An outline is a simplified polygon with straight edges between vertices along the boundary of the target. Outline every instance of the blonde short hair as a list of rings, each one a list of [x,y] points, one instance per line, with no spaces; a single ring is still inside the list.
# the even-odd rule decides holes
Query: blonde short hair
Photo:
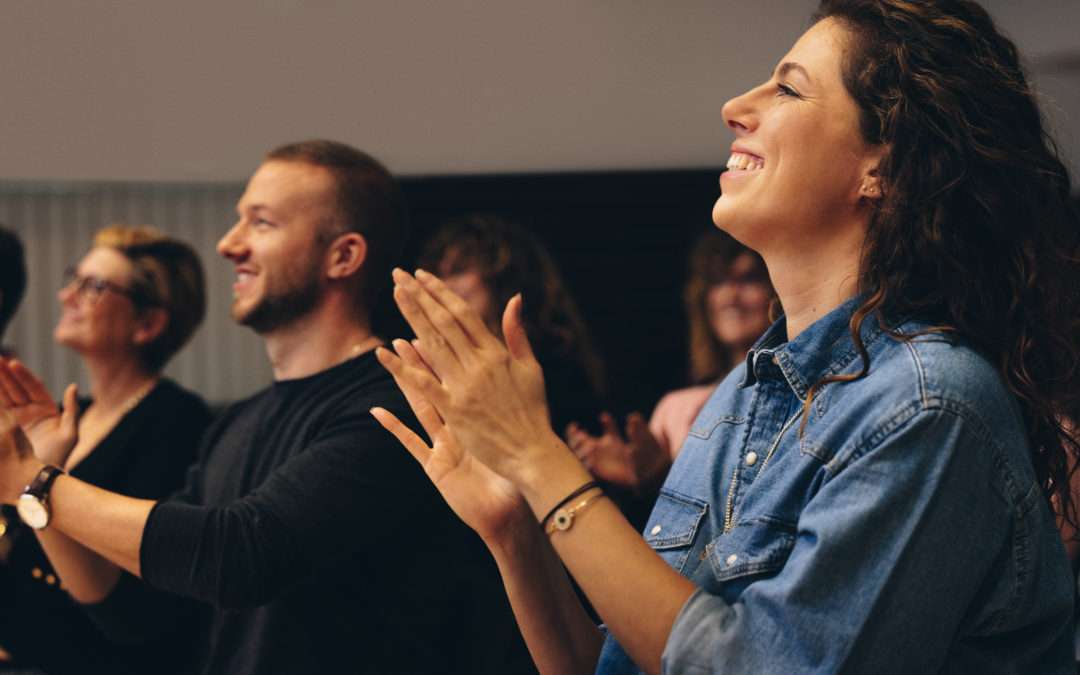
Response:
[[[168,321],[160,336],[144,347],[141,355],[144,365],[155,371],[162,369],[170,358],[187,342],[205,316],[205,283],[202,266],[195,251],[187,244],[162,234],[150,226],[128,226],[122,223],[116,223],[99,230],[93,240],[93,246],[111,248],[121,253],[132,262],[132,273],[126,284],[131,291],[137,312],[160,307],[166,314]]]

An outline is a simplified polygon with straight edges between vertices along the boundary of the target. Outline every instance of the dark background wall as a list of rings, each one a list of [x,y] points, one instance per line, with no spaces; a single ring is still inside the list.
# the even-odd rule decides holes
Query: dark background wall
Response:
[[[662,393],[685,383],[685,325],[680,296],[689,244],[700,232],[711,227],[711,206],[719,194],[717,170],[662,171],[456,176],[405,179],[404,186],[412,209],[414,236],[405,258],[411,267],[420,243],[440,223],[450,218],[477,212],[497,213],[527,225],[549,247],[581,308],[606,365],[612,404],[619,411],[638,409],[648,412]],[[395,312],[383,302],[379,315],[384,324],[406,332]]]

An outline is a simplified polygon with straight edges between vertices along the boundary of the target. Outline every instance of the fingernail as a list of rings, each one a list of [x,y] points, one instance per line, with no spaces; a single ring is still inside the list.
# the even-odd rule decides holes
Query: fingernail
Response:
[[[409,344],[406,340],[398,338],[393,340],[392,343],[395,349],[398,350],[403,347]]]
[[[422,283],[426,283],[436,278],[435,276],[425,270],[418,268],[415,274],[416,279]]]

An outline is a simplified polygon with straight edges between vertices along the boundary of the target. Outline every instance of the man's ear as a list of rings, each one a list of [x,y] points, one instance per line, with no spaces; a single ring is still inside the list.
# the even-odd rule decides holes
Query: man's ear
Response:
[[[361,234],[354,232],[348,232],[337,237],[328,248],[326,256],[328,260],[327,277],[331,279],[343,279],[354,275],[360,269],[366,258],[368,250],[366,240]]]
[[[143,345],[151,343],[159,337],[164,332],[168,325],[169,319],[167,312],[161,308],[151,308],[142,312],[138,318],[133,340],[136,345]]]

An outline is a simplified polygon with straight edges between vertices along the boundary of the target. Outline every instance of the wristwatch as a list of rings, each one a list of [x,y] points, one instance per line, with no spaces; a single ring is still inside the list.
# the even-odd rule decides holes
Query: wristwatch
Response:
[[[58,476],[65,473],[62,468],[52,465],[47,465],[40,470],[34,479],[26,488],[25,492],[17,499],[16,508],[20,519],[27,525],[35,529],[44,529],[50,521],[51,513],[48,503],[48,495],[53,483]]]

